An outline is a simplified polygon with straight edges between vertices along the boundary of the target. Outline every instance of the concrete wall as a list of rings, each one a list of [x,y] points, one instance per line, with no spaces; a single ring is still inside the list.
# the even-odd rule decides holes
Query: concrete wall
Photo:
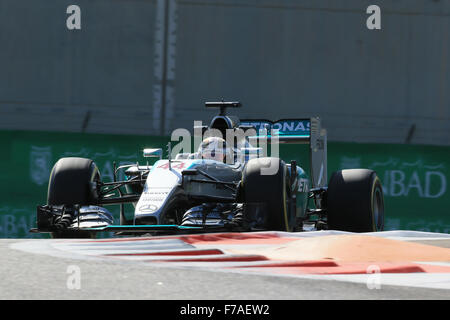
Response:
[[[155,1],[127,0],[129,1],[84,0],[76,1],[81,10],[81,30],[69,31],[66,26],[66,8],[75,1],[56,1],[1,0],[0,8],[0,129],[26,129],[72,131],[80,131],[91,112],[86,131],[90,132],[143,133],[152,133],[147,123],[152,116],[152,88],[154,81],[153,66]]]
[[[239,111],[240,117],[269,118],[320,116],[329,132],[329,140],[343,141],[401,143],[450,145],[450,1],[434,0],[329,1],[321,0],[114,0],[76,1],[82,12],[82,29],[71,31],[66,28],[66,8],[75,1],[42,1],[0,0],[0,129],[20,129],[142,134],[166,134],[179,127],[192,127],[193,119],[207,121],[215,113],[204,109],[203,102],[209,100],[240,100],[245,106]],[[381,30],[368,30],[366,26],[366,9],[372,3],[381,7]]]

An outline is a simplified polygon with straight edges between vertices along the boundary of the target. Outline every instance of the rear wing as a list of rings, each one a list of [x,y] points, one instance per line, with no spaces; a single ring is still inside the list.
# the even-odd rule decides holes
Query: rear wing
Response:
[[[303,119],[284,119],[275,121],[265,120],[240,120],[240,127],[254,128],[258,135],[249,137],[250,141],[263,138],[270,142],[275,138],[281,143],[302,144],[309,144],[310,156],[312,188],[324,187],[327,183],[327,130],[321,127],[321,120],[317,117]]]

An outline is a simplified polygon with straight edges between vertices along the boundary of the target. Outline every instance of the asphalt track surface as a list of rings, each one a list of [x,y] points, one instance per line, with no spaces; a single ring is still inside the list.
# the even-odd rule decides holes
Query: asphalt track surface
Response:
[[[411,287],[405,285],[395,286],[383,284],[379,289],[370,289],[367,284],[342,281],[314,279],[271,274],[261,274],[230,272],[184,267],[165,267],[141,262],[122,260],[91,258],[34,253],[32,249],[27,251],[17,249],[17,246],[45,245],[54,240],[46,239],[0,239],[0,273],[1,277],[0,288],[0,300],[46,299],[59,299],[108,300],[112,299],[193,300],[296,300],[350,299],[354,300],[367,299],[421,299],[450,299],[450,290],[446,289]],[[69,288],[68,283],[70,266],[76,266],[80,271],[80,288]],[[444,248],[450,248],[450,239],[413,241]]]

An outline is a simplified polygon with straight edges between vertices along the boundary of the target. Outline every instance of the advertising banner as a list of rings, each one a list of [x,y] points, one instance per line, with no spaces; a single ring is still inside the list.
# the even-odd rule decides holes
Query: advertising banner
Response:
[[[449,190],[450,164],[450,147],[402,145],[378,144],[368,144],[332,143],[329,148],[329,173],[333,170],[359,167],[372,169],[376,171],[382,182],[385,199],[386,217],[386,229],[417,230],[450,233],[450,194]]]
[[[29,229],[35,227],[36,206],[46,204],[48,181],[53,166],[58,159],[64,157],[79,157],[93,159],[98,166],[103,182],[113,181],[114,163],[118,166],[135,163],[146,164],[148,159],[143,158],[143,149],[160,147],[165,150],[169,137],[158,137],[118,135],[84,134],[69,133],[17,132],[10,132],[0,132],[1,153],[0,164],[3,169],[0,173],[0,238],[17,238],[28,237],[39,238],[47,236],[40,234],[29,234]],[[119,216],[118,206],[109,206],[108,208],[118,222]],[[119,175],[118,179],[125,178]]]

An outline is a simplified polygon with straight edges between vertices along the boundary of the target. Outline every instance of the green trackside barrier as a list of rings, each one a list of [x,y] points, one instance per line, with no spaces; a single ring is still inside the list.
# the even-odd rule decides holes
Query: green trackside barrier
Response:
[[[48,236],[41,234],[31,234],[27,231],[35,225],[35,213],[37,204],[46,204],[48,181],[50,172],[55,162],[62,157],[81,157],[93,159],[99,168],[103,181],[113,181],[113,175],[114,161],[117,166],[139,162],[139,164],[146,164],[148,160],[142,156],[142,150],[147,147],[161,147],[165,149],[169,138],[128,135],[114,135],[48,132],[10,131],[0,131],[0,141],[1,151],[0,164],[3,169],[0,173],[0,238],[20,238],[27,237],[40,238]],[[119,217],[119,210],[117,205],[108,207],[118,221]],[[133,210],[131,204],[127,209]]]
[[[379,144],[330,143],[328,150],[329,168],[329,176],[333,170],[359,167],[372,169],[376,171],[382,182],[385,197],[386,219],[385,228],[392,230],[417,230],[435,232],[450,233],[450,192],[449,188],[450,174],[450,147]]]
[[[385,199],[385,209],[386,215],[385,230],[416,230],[434,232],[450,233],[450,194],[449,189],[450,167],[450,147],[386,144],[369,144],[328,142],[328,178],[330,178],[333,171],[344,169],[359,168],[368,168],[376,171],[382,182]],[[301,146],[288,145],[284,151],[280,148],[280,152],[284,160],[299,159],[300,165],[309,163],[306,149]],[[299,151],[303,153],[302,157],[298,156]],[[309,165],[303,166],[309,170]]]
[[[117,166],[132,163],[146,164],[147,160],[142,157],[142,150],[147,147],[166,147],[169,137],[161,137],[67,133],[59,133],[16,131],[2,131],[0,135],[1,156],[0,187],[0,238],[48,237],[44,235],[27,233],[29,229],[35,226],[35,212],[37,204],[46,204],[48,178],[53,165],[59,158],[73,156],[91,158],[97,163],[104,181],[111,181],[113,173],[113,161]],[[348,168],[369,168],[376,171],[382,181],[385,194],[386,220],[385,229],[419,230],[450,233],[450,195],[448,189],[448,183],[450,175],[450,147],[378,144],[365,144],[328,142],[328,178],[333,171]],[[309,172],[309,158],[307,145],[280,145],[280,155],[286,161],[297,160],[298,164]],[[110,209],[118,222],[118,208],[110,205]],[[127,208],[132,212],[133,206]]]

